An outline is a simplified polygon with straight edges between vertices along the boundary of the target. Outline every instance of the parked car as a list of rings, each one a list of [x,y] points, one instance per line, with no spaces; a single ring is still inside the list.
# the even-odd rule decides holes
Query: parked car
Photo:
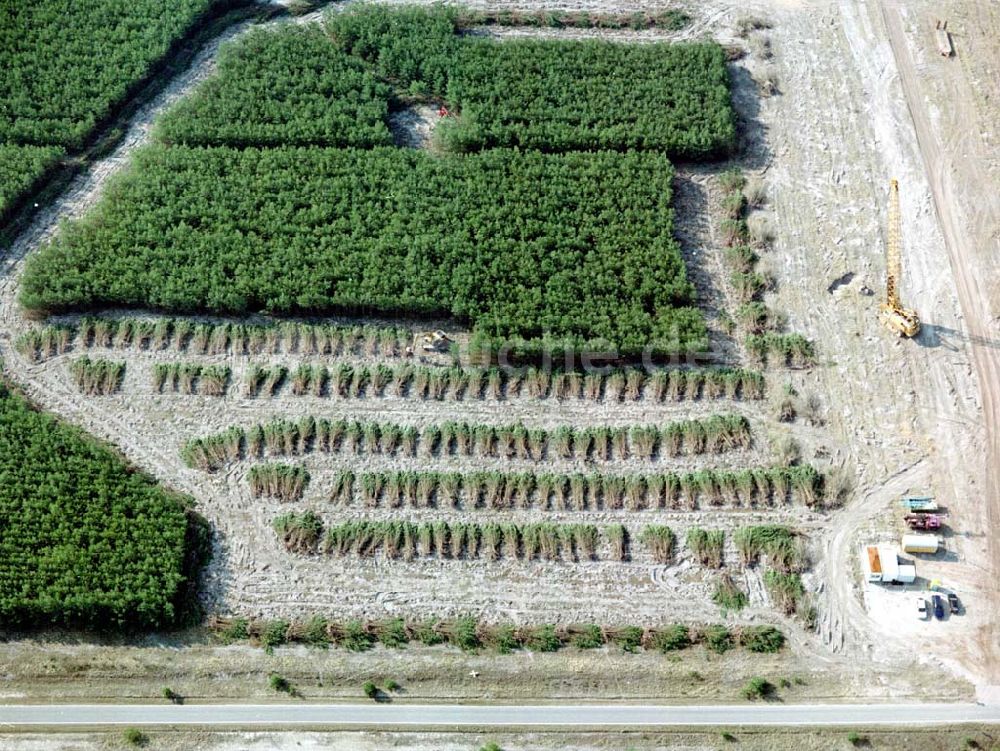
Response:
[[[944,602],[942,597],[936,594],[932,596],[933,611],[934,615],[937,620],[942,620],[944,617]]]
[[[921,597],[918,601],[918,617],[922,620],[926,620],[929,616],[926,600]]]
[[[961,608],[961,604],[956,594],[954,593],[948,593],[947,598],[951,614],[958,614]]]

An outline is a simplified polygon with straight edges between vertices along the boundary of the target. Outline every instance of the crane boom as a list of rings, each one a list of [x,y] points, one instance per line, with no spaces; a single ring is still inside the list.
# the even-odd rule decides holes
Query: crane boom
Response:
[[[881,308],[882,319],[884,324],[899,335],[911,337],[918,333],[920,326],[919,318],[914,311],[903,307],[899,297],[899,283],[901,279],[901,220],[898,181],[893,178],[890,182],[888,239],[886,263],[886,296]]]

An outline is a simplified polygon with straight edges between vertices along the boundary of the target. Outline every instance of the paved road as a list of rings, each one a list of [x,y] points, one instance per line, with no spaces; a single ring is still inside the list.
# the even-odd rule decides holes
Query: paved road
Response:
[[[483,727],[628,727],[776,725],[838,725],[850,727],[869,725],[921,725],[1000,722],[1000,708],[966,704],[859,705],[784,705],[780,704],[695,706],[637,706],[615,705],[502,706],[382,704],[328,704],[210,705],[204,704],[174,705],[166,704],[153,705],[0,705],[0,728],[38,726],[175,725],[273,727],[305,725],[319,727],[397,726],[415,728],[466,726]]]

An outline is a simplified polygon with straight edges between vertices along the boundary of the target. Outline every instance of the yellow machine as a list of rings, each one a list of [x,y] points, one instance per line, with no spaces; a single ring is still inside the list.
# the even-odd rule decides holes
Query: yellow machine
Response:
[[[892,178],[890,186],[889,221],[887,256],[886,298],[881,307],[881,320],[891,330],[902,336],[913,337],[920,331],[920,321],[915,311],[903,307],[899,299],[898,287],[901,279],[901,221],[899,203],[898,181]]]

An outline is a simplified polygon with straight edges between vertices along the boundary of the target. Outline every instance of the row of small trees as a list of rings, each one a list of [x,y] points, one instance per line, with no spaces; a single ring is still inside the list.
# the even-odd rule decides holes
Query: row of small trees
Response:
[[[339,470],[334,477],[329,494],[330,500],[343,505],[359,504],[369,508],[384,507],[491,509],[532,508],[563,511],[696,509],[704,505],[735,508],[782,504],[792,501],[811,506],[818,504],[822,496],[823,477],[810,465],[786,467],[763,467],[739,470],[702,470],[693,472],[634,475],[481,471],[465,473],[412,470],[355,473],[351,470]]]
[[[231,370],[228,366],[204,365],[193,363],[178,363],[154,363],[152,383],[154,391],[159,393],[168,392],[178,392],[184,394],[198,393],[211,396],[225,396],[231,376]]]
[[[716,453],[748,448],[752,443],[749,421],[742,415],[724,414],[701,419],[667,423],[663,427],[651,426],[578,428],[563,426],[552,430],[541,428],[530,429],[520,424],[498,426],[451,422],[419,428],[387,423],[317,419],[309,417],[296,421],[279,420],[245,429],[236,426],[221,433],[187,441],[181,455],[190,467],[213,471],[228,463],[248,457],[301,455],[312,451],[412,456],[476,456],[540,461],[546,458],[572,460],[651,459],[686,454]]]
[[[248,396],[262,393],[273,395],[288,378],[294,395],[333,396],[355,398],[363,395],[411,397],[427,400],[473,400],[521,397],[620,402],[642,400],[656,402],[720,398],[756,400],[764,397],[764,378],[758,371],[726,368],[698,369],[661,369],[649,371],[640,368],[602,369],[590,373],[551,371],[535,367],[517,368],[444,367],[402,364],[392,366],[342,363],[332,368],[319,364],[304,363],[290,373],[282,366],[251,366],[246,379]],[[261,389],[259,385],[265,375],[271,387]]]
[[[301,498],[310,480],[310,476],[307,470],[300,465],[291,465],[276,463],[255,465],[250,470],[248,478],[251,494],[254,498],[265,497],[275,498],[281,501],[295,501]]]
[[[135,349],[153,351],[171,350],[194,355],[234,355],[281,354],[401,357],[411,342],[414,333],[404,326],[346,325],[297,321],[264,324],[246,323],[207,323],[185,318],[162,317],[154,319],[127,317],[85,316],[76,324],[49,324],[22,334],[16,344],[18,351],[36,361],[68,351],[73,348]]]
[[[785,642],[783,633],[773,626],[745,626],[730,628],[719,625],[693,625],[673,624],[661,626],[578,624],[547,624],[521,625],[510,623],[493,623],[467,616],[452,619],[430,618],[419,620],[396,618],[381,620],[334,620],[319,615],[299,621],[235,618],[214,618],[211,625],[224,641],[251,641],[266,648],[273,648],[289,643],[300,643],[322,648],[332,645],[351,651],[366,651],[378,644],[391,649],[403,648],[412,643],[428,646],[449,645],[465,651],[489,649],[505,654],[515,650],[552,651],[564,648],[591,649],[615,646],[629,653],[642,649],[669,652],[701,644],[713,652],[722,653],[740,646],[753,653],[773,653],[781,650]]]
[[[117,392],[120,388],[125,374],[125,363],[100,359],[92,360],[88,357],[84,356],[73,361],[70,366],[70,372],[77,386],[84,394],[92,396],[107,395]]]

